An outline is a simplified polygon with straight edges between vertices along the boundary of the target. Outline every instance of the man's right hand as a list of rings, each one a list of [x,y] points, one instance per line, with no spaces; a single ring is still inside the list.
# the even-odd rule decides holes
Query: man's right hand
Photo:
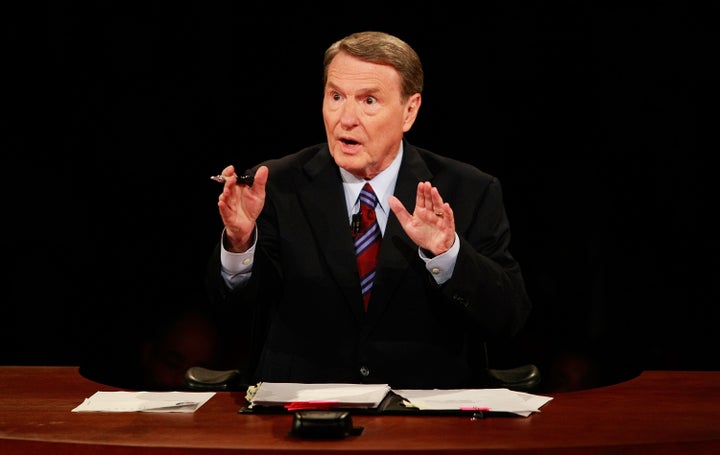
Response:
[[[265,202],[267,178],[269,172],[267,166],[261,166],[257,169],[252,186],[237,183],[237,176],[233,165],[229,165],[222,171],[222,175],[225,179],[223,190],[218,200],[218,208],[225,227],[225,248],[229,251],[238,253],[246,251],[252,244],[256,221],[262,210]]]

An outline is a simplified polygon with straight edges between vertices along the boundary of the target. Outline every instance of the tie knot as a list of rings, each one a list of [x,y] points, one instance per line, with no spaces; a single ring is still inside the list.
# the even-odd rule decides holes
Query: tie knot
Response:
[[[360,198],[361,204],[365,204],[373,208],[377,205],[378,200],[370,184],[366,183],[362,189],[360,194]]]

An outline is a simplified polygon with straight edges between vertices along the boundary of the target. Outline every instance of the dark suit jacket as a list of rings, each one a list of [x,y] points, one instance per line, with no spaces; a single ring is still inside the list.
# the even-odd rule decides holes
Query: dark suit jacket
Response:
[[[471,166],[405,143],[395,194],[412,213],[418,181],[430,181],[453,209],[461,247],[452,279],[438,287],[418,256],[418,249],[404,232],[395,216],[391,214],[382,240],[374,286],[367,314],[363,309],[352,240],[340,173],[325,144],[314,145],[292,155],[264,162],[269,168],[266,204],[258,222],[258,244],[250,284],[230,292],[220,277],[219,248],[214,252],[209,265],[208,283],[211,300],[239,311],[245,321],[239,322],[237,330],[252,331],[259,359],[254,380],[281,382],[318,382],[387,383],[396,388],[443,388],[475,386],[472,367],[484,361],[469,346],[475,342],[512,336],[523,326],[531,308],[519,266],[508,250],[510,231],[498,179]]]

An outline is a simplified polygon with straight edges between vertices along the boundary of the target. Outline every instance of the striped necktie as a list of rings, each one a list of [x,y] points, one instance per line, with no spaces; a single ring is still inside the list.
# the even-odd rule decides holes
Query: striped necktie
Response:
[[[359,274],[361,282],[361,287],[364,306],[366,311],[375,276],[377,257],[380,245],[381,237],[381,231],[376,219],[375,210],[378,200],[371,186],[366,182],[360,194],[360,227],[353,230],[355,250]]]

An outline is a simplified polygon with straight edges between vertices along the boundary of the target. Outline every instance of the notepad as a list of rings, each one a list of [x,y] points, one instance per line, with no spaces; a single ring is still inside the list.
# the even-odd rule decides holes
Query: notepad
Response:
[[[258,406],[283,406],[292,410],[303,409],[353,408],[364,409],[378,407],[382,401],[391,390],[389,384],[355,384],[333,383],[314,383],[310,384],[302,383],[262,382],[256,386],[248,395],[251,409]]]

